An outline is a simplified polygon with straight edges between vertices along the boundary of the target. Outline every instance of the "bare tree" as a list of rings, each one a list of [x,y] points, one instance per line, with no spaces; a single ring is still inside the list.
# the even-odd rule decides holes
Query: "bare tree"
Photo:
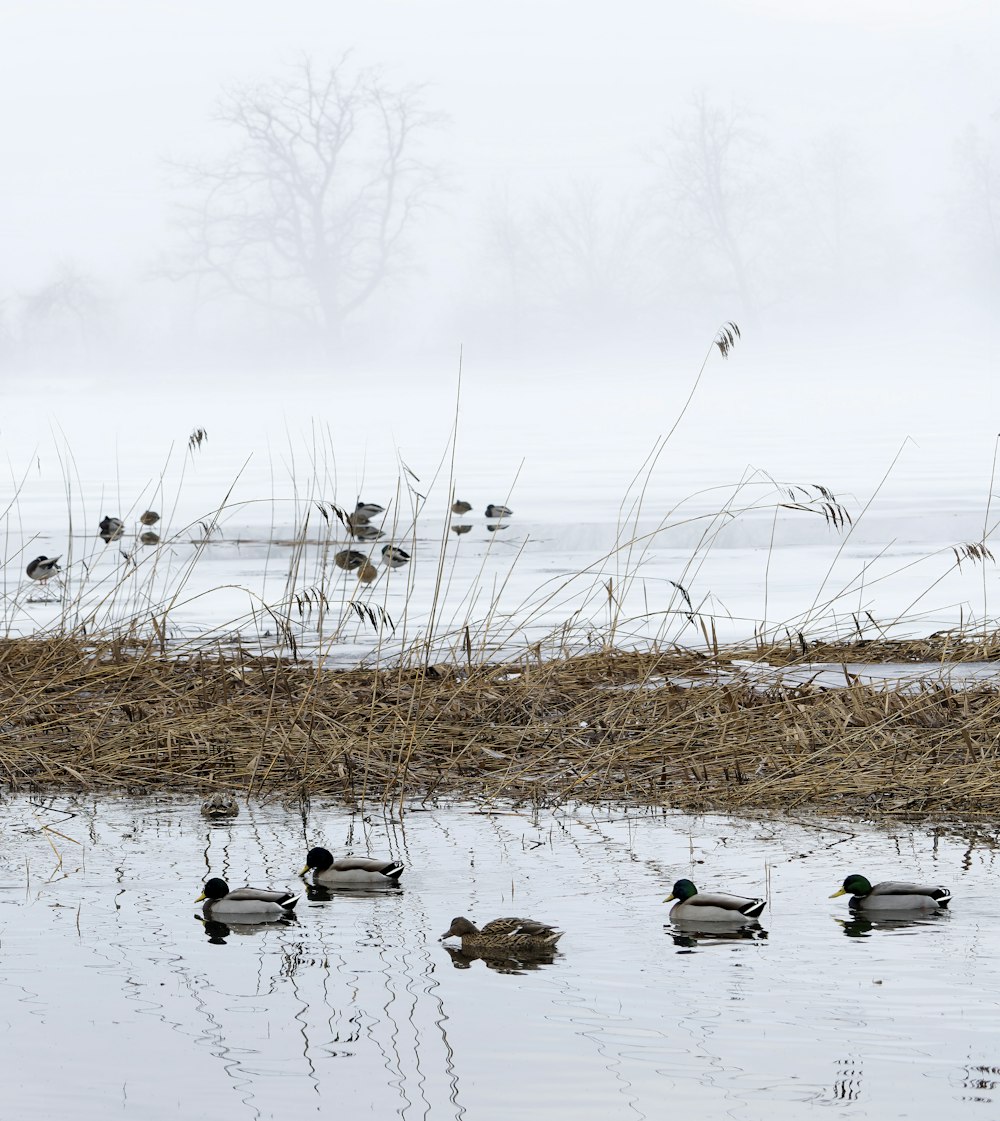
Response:
[[[97,281],[71,263],[63,263],[52,279],[22,296],[19,319],[21,344],[33,349],[54,349],[86,355],[91,355],[97,347],[107,342],[111,311],[109,301],[101,292]]]
[[[420,155],[427,134],[444,120],[425,109],[421,87],[390,88],[376,68],[354,69],[346,55],[323,72],[305,58],[289,78],[231,89],[222,99],[216,116],[237,137],[234,148],[222,161],[176,164],[188,195],[180,210],[186,248],[171,275],[200,276],[243,298],[306,320],[333,341],[344,323],[401,267],[416,218],[430,205],[439,186],[439,175]]]
[[[580,182],[549,191],[544,197],[516,202],[507,191],[495,198],[487,221],[486,258],[497,274],[503,303],[516,324],[529,315],[537,327],[545,319],[561,321],[588,334],[605,330],[649,303],[651,288],[647,232],[641,208],[631,198],[610,195],[594,182]]]
[[[762,158],[765,147],[763,139],[749,127],[745,113],[735,108],[724,110],[710,103],[704,93],[694,96],[691,115],[671,126],[666,142],[654,153],[653,161],[660,171],[656,193],[661,201],[667,233],[671,240],[692,242],[697,250],[723,267],[737,291],[746,313],[753,315],[757,310],[761,257],[767,248],[773,222],[773,188],[766,180]]]

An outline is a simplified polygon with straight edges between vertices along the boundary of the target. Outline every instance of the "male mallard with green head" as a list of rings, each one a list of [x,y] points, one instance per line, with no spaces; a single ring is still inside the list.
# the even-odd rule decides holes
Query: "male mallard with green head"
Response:
[[[315,885],[329,888],[348,887],[397,887],[405,866],[399,861],[367,857],[348,857],[336,860],[326,848],[314,847],[307,853],[305,865],[299,874],[304,877],[309,871],[313,871],[312,881]]]
[[[680,879],[673,885],[672,892],[664,902],[677,900],[669,914],[672,922],[734,922],[741,923],[756,920],[766,906],[766,900],[723,893],[699,893],[693,882],[687,879]]]
[[[951,898],[950,890],[942,886],[926,885],[903,882],[886,881],[873,885],[864,876],[852,874],[846,877],[841,888],[829,897],[834,898],[847,894],[851,896],[849,906],[853,911],[872,912],[876,911],[917,912],[930,912],[947,908]]]
[[[288,891],[276,891],[254,888],[248,886],[230,891],[226,882],[214,876],[205,883],[203,892],[195,902],[204,901],[203,913],[206,920],[231,922],[236,921],[261,921],[290,917],[299,898]]]

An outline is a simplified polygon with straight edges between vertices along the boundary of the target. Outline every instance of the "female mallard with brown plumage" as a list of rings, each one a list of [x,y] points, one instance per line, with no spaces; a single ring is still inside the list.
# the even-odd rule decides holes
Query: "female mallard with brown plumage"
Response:
[[[465,917],[455,917],[449,928],[440,938],[461,937],[463,949],[478,950],[489,949],[502,950],[506,952],[515,951],[545,950],[553,947],[563,935],[562,931],[557,930],[549,924],[528,919],[510,917],[493,920],[487,923],[480,929]]]

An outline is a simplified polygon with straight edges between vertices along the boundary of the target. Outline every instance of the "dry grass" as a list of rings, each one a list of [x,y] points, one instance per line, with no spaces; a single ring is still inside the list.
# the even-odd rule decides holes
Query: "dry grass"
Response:
[[[456,797],[536,803],[605,802],[701,809],[807,808],[886,815],[995,815],[1000,809],[1000,696],[990,688],[959,690],[929,681],[876,689],[846,678],[843,689],[755,685],[721,657],[687,653],[602,653],[551,661],[532,659],[496,666],[323,670],[311,664],[216,650],[179,659],[162,657],[151,647],[53,637],[0,642],[0,768],[9,788],[153,791],[231,789],[255,796],[335,795],[351,804]]]

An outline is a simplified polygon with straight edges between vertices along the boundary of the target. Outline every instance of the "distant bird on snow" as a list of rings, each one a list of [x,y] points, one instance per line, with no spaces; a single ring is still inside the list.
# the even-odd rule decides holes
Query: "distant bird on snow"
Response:
[[[382,552],[382,560],[385,565],[391,568],[399,568],[409,562],[410,558],[410,554],[400,548],[390,544],[383,547]]]
[[[106,544],[122,537],[125,527],[123,522],[120,518],[105,516],[99,524],[99,535]]]
[[[485,511],[485,517],[492,519],[501,519],[505,517],[509,517],[513,515],[513,511],[504,505],[490,504]]]
[[[139,519],[141,524],[145,526],[150,526],[154,525],[160,520],[160,516],[158,512],[151,510],[147,510],[141,514]]]
[[[353,526],[350,531],[352,536],[358,540],[363,541],[375,541],[385,536],[385,532],[376,527],[366,524]]]
[[[338,551],[334,556],[334,562],[338,567],[347,571],[352,571],[359,568],[366,563],[367,559],[365,554],[357,550],[349,549]]]
[[[364,503],[359,501],[356,506],[355,515],[360,515],[368,519],[372,519],[385,512],[385,508],[380,505],[373,503]]]
[[[452,504],[451,509],[452,513],[460,515],[467,513],[472,510],[472,504],[465,501],[457,500]]]
[[[26,572],[29,578],[44,583],[60,570],[58,563],[59,556],[51,558],[42,555],[30,561],[26,568]]]

